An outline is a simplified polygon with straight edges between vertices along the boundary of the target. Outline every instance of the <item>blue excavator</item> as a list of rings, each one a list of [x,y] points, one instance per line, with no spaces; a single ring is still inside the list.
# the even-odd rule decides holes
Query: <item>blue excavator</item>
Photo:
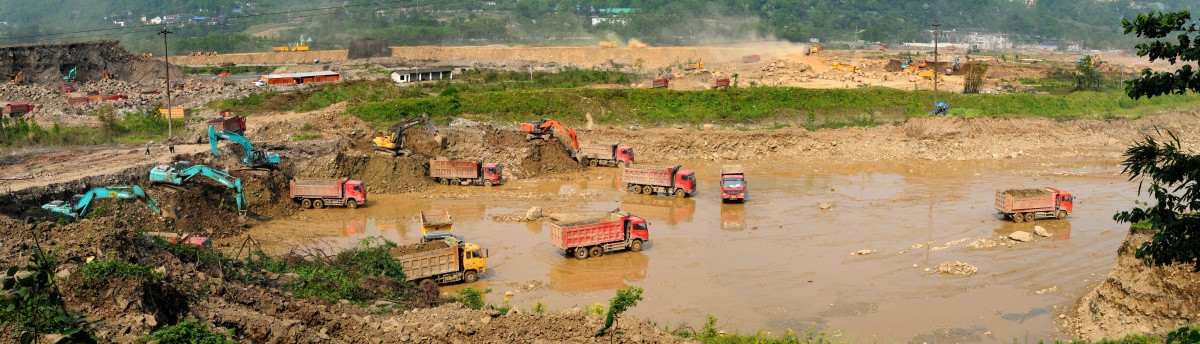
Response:
[[[140,199],[144,200],[149,208],[157,214],[161,215],[161,211],[156,200],[146,194],[143,189],[138,186],[135,185],[131,186],[117,186],[101,187],[95,188],[82,195],[74,195],[70,201],[56,200],[42,206],[43,209],[75,218],[84,217],[91,208],[93,202],[99,199]]]
[[[213,126],[209,126],[208,133],[210,148],[214,156],[219,155],[218,139],[222,139],[232,141],[242,145],[244,153],[243,163],[252,168],[275,168],[281,161],[280,156],[276,153],[269,152],[261,149],[254,149],[250,141],[244,137],[236,133],[222,129],[217,129]]]
[[[150,182],[180,185],[190,181],[197,176],[202,176],[213,180],[235,191],[236,204],[239,211],[245,211],[245,198],[241,181],[237,178],[225,172],[203,165],[194,165],[187,161],[178,161],[174,166],[168,165],[159,165],[151,169],[149,173]]]

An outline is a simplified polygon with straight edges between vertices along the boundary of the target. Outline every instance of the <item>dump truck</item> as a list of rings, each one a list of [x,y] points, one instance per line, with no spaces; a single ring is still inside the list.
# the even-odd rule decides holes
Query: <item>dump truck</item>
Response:
[[[761,56],[756,54],[755,55],[751,55],[743,56],[742,59],[743,63],[751,63],[758,62],[761,60]]]
[[[446,185],[475,185],[490,186],[502,184],[504,180],[502,176],[503,165],[498,163],[485,163],[481,160],[477,161],[456,161],[438,157],[430,160],[429,169],[430,177],[434,178],[436,182]]]
[[[320,209],[328,205],[334,206],[343,205],[353,209],[365,204],[367,200],[367,194],[364,183],[362,181],[343,178],[335,180],[292,180],[289,186],[290,198],[299,203],[302,208],[315,208]]]
[[[1013,189],[996,192],[995,201],[995,207],[999,214],[1016,222],[1029,222],[1041,218],[1050,218],[1065,219],[1073,210],[1073,196],[1065,191],[1048,187],[1040,189]]]
[[[400,246],[394,249],[395,257],[401,264],[408,281],[412,281],[423,287],[428,287],[462,281],[466,283],[476,282],[480,276],[486,272],[486,259],[488,255],[487,251],[472,243],[466,243],[453,238],[441,240]]]
[[[422,235],[421,242],[427,242],[444,239],[448,237],[454,237],[459,240],[463,239],[453,235],[451,231],[453,223],[446,209],[434,209],[421,211],[420,218],[422,225]]]
[[[695,192],[696,182],[693,170],[681,170],[679,165],[672,167],[646,166],[632,165],[621,170],[621,181],[629,192],[649,195],[654,194],[659,194],[678,197],[687,197]]]
[[[33,111],[35,106],[27,103],[18,102],[14,102],[4,106],[2,113],[6,113],[11,115],[22,114],[27,113]]]
[[[595,144],[581,145],[578,154],[580,162],[593,166],[597,166],[601,165],[608,166],[628,166],[634,162],[634,152],[632,147],[627,145],[623,146],[618,143],[610,144]]]
[[[227,116],[228,112],[221,116],[223,117],[210,120],[206,124],[215,128],[240,135],[244,135],[245,129],[245,116]]]
[[[599,44],[600,47],[612,48],[616,48],[618,47],[618,43],[614,41],[600,41]]]
[[[643,219],[618,209],[602,217],[588,219],[576,221],[562,222],[555,221],[549,224],[550,228],[551,241],[554,246],[565,251],[567,255],[580,259],[600,256],[606,252],[618,251],[627,249],[634,252],[641,251],[645,242],[649,242],[648,223]]]
[[[744,171],[742,165],[721,165],[722,199],[723,202],[744,202],[746,198],[746,184],[744,176]]]
[[[669,81],[667,78],[663,77],[653,80],[652,84],[652,88],[668,88],[669,86]]]
[[[712,88],[717,89],[726,88],[730,87],[731,83],[731,82],[729,78],[718,78],[714,83],[712,87]]]

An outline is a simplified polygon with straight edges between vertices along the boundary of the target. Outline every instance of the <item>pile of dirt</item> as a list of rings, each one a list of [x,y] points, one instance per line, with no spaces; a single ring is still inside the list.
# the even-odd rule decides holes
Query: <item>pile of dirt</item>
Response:
[[[104,80],[106,71],[111,78],[139,84],[156,83],[164,78],[165,74],[162,64],[150,59],[137,57],[122,48],[118,41],[93,41],[85,42],[34,45],[21,45],[0,47],[0,75],[10,80],[22,71],[22,83],[50,85],[56,87],[64,82],[64,77],[74,70],[74,81],[81,82]],[[171,74],[178,76],[184,75],[179,69],[172,69]]]
[[[1050,191],[1043,189],[1009,189],[1003,191],[1002,194],[1010,195],[1017,198],[1024,198],[1040,196],[1052,193]]]
[[[1081,299],[1065,325],[1069,331],[1078,335],[1081,339],[1095,341],[1105,338],[1121,338],[1129,334],[1142,334],[1163,335],[1180,327],[1200,322],[1200,273],[1194,272],[1191,265],[1177,264],[1161,267],[1151,267],[1135,256],[1136,249],[1153,238],[1153,232],[1148,230],[1137,230],[1130,233],[1119,249],[1117,263],[1103,282]]]
[[[396,256],[401,256],[416,253],[447,248],[451,246],[448,242],[441,240],[432,241],[398,246],[392,250],[392,254]]]

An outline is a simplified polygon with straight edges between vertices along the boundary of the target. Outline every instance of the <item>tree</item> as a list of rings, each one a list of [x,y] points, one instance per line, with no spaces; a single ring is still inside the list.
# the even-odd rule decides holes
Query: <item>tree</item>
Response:
[[[1154,204],[1143,203],[1138,207],[1114,215],[1115,221],[1140,224],[1154,231],[1154,237],[1136,250],[1136,256],[1149,265],[1163,266],[1177,263],[1192,264],[1194,271],[1200,272],[1200,216],[1196,211],[1200,206],[1200,155],[1189,154],[1183,151],[1179,140],[1174,134],[1166,133],[1170,138],[1161,142],[1149,136],[1128,149],[1125,154],[1124,173],[1129,175],[1131,180],[1149,178],[1150,185],[1145,189],[1154,199]]]
[[[605,325],[595,334],[598,336],[602,335],[611,329],[616,327],[616,323],[619,317],[624,311],[637,305],[638,302],[643,299],[642,295],[643,289],[639,287],[630,287],[616,290],[616,296],[610,300],[610,304],[606,316]]]
[[[1096,69],[1096,64],[1095,60],[1092,56],[1088,56],[1076,63],[1076,71],[1073,75],[1075,88],[1076,91],[1084,90],[1095,91],[1099,91],[1103,82],[1103,78]]]
[[[1154,72],[1149,69],[1142,70],[1141,77],[1127,81],[1126,92],[1130,97],[1137,99],[1143,96],[1148,98],[1166,94],[1183,94],[1188,91],[1200,92],[1200,76],[1192,66],[1187,64],[1188,61],[1200,61],[1200,30],[1195,23],[1188,23],[1192,18],[1186,9],[1179,12],[1139,14],[1132,23],[1127,19],[1121,19],[1125,34],[1135,33],[1137,37],[1153,39],[1153,42],[1136,44],[1137,55],[1149,58],[1151,62],[1162,59],[1168,60],[1173,66],[1177,61],[1185,63],[1175,72]],[[1165,38],[1172,35],[1178,43],[1173,43]]]

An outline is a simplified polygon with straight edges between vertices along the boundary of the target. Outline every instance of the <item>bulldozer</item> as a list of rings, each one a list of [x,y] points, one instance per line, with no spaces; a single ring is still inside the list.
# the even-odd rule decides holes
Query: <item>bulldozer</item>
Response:
[[[405,131],[414,126],[421,124],[433,135],[435,140],[439,146],[445,146],[445,139],[439,135],[437,130],[427,115],[422,115],[420,119],[416,119],[402,122],[396,126],[391,134],[388,134],[383,131],[379,131],[375,133],[372,143],[377,150],[391,153],[395,156],[407,156],[413,154],[408,148],[408,141]]]

